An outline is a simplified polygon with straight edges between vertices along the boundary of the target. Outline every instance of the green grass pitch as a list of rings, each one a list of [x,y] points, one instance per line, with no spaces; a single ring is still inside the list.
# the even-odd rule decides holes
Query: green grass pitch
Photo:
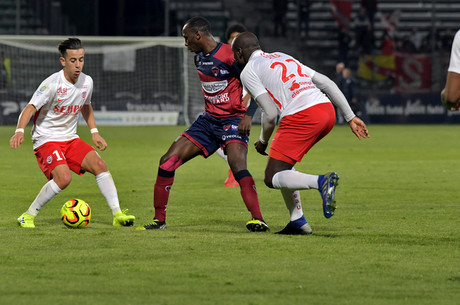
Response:
[[[458,180],[460,176],[460,125],[369,125],[371,139],[358,141],[346,126],[338,126],[296,166],[297,170],[313,174],[321,174],[332,170],[338,172],[340,179],[336,194],[338,205],[335,216],[330,219],[323,218],[319,193],[315,190],[301,191],[304,212],[313,230],[312,236],[282,236],[274,234],[288,222],[288,214],[279,191],[269,189],[262,183],[266,157],[257,154],[252,145],[260,131],[260,126],[253,126],[247,166],[255,179],[264,217],[271,228],[271,233],[250,233],[244,226],[250,215],[243,204],[238,188],[223,187],[228,167],[216,154],[206,160],[199,157],[178,168],[168,207],[167,231],[137,231],[132,227],[114,229],[110,211],[90,173],[81,177],[74,175],[71,185],[48,204],[37,217],[35,229],[21,229],[16,222],[17,217],[26,210],[46,180],[36,164],[27,127],[26,142],[17,150],[9,149],[8,142],[14,130],[13,126],[0,126],[0,277],[0,304],[278,304],[386,304],[458,304],[460,296],[460,222]],[[185,126],[167,127],[99,127],[101,134],[109,144],[107,151],[100,153],[114,177],[122,207],[137,216],[136,226],[149,222],[153,215],[153,188],[159,159]],[[93,218],[88,227],[80,230],[67,229],[60,221],[59,212],[63,203],[74,197],[84,199],[92,206]],[[84,140],[90,141],[89,129],[82,125],[78,132]]]

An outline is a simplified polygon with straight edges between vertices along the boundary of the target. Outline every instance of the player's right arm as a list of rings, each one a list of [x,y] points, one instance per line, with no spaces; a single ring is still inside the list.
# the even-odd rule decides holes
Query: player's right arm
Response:
[[[10,147],[16,149],[23,143],[24,139],[24,129],[27,125],[34,114],[53,98],[53,95],[55,91],[55,85],[53,81],[57,74],[57,72],[43,81],[39,86],[35,92],[31,99],[27,105],[22,111],[18,119],[17,127],[15,133],[10,140]]]
[[[452,46],[450,59],[447,76],[445,88],[441,91],[441,100],[448,110],[460,110],[460,30],[458,30],[454,38]]]
[[[444,88],[441,93],[441,100],[448,110],[455,111],[460,109],[460,74],[452,72],[448,72],[446,84]]]
[[[20,115],[18,121],[16,130],[14,135],[11,137],[10,142],[10,147],[15,149],[19,147],[24,141],[24,130],[30,120],[37,110],[32,104],[28,104],[23,110]]]
[[[261,123],[262,127],[260,136],[258,141],[256,141],[255,146],[256,150],[261,154],[266,155],[265,151],[267,147],[270,138],[275,128],[278,111],[272,99],[268,93],[263,93],[255,99],[257,103],[260,107],[262,112],[261,115]]]
[[[278,111],[277,107],[260,80],[257,74],[247,65],[241,76],[241,81],[243,85],[255,100],[257,104],[261,109],[261,123],[262,127],[260,136],[258,141],[255,142],[255,147],[258,152],[263,155],[266,155],[265,151],[269,140],[275,128]]]

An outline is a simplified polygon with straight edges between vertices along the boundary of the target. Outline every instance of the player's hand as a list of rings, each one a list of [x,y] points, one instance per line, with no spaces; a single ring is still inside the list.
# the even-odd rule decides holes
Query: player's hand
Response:
[[[249,116],[245,115],[241,120],[239,124],[238,125],[238,131],[240,135],[245,136],[249,136],[249,134],[251,127],[252,116]]]
[[[348,122],[352,131],[358,138],[358,139],[365,138],[369,138],[370,136],[367,129],[366,125],[362,120],[355,116],[352,120]]]
[[[452,111],[456,111],[460,110],[460,100],[455,106],[450,109]]]
[[[259,154],[260,153],[262,155],[269,155],[265,152],[268,145],[268,143],[263,144],[263,143],[259,141],[261,140],[259,140],[254,143],[255,148]]]
[[[441,100],[446,109],[452,111],[458,111],[460,108],[460,100],[455,103],[451,103],[447,101],[447,93],[445,89],[445,87],[441,92]]]
[[[10,147],[15,149],[19,147],[24,141],[24,133],[22,132],[17,132],[11,137],[10,142]]]
[[[94,145],[102,151],[103,151],[107,148],[107,144],[105,140],[104,140],[97,132],[92,134],[92,138]]]

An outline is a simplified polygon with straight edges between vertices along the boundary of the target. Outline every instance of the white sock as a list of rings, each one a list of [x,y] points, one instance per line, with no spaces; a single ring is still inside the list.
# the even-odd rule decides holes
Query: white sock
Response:
[[[300,196],[300,192],[297,190],[293,191],[285,188],[280,190],[283,196],[286,206],[289,211],[290,215],[290,220],[293,221],[298,219],[302,217],[303,213]]]
[[[28,209],[27,213],[35,217],[36,217],[43,206],[44,206],[58,194],[62,191],[59,187],[54,181],[53,179],[49,181],[44,185],[39,193]]]
[[[228,162],[228,159],[227,154],[226,156],[222,148],[219,148],[216,152],[219,156],[227,162]]]
[[[275,189],[286,188],[292,190],[300,190],[313,188],[318,189],[318,175],[311,175],[303,173],[293,170],[285,170],[276,173],[272,179],[272,183]]]
[[[121,211],[119,203],[119,201],[116,188],[112,177],[110,173],[111,172],[104,172],[97,175],[96,176],[96,180],[102,194],[105,198],[109,206],[109,208],[112,210],[113,216],[116,212]]]

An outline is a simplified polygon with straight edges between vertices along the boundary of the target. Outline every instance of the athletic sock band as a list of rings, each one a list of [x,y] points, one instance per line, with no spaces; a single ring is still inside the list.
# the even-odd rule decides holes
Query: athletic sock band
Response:
[[[235,179],[239,182],[242,178],[247,177],[252,177],[249,171],[247,170],[242,170],[240,171],[234,175]]]

